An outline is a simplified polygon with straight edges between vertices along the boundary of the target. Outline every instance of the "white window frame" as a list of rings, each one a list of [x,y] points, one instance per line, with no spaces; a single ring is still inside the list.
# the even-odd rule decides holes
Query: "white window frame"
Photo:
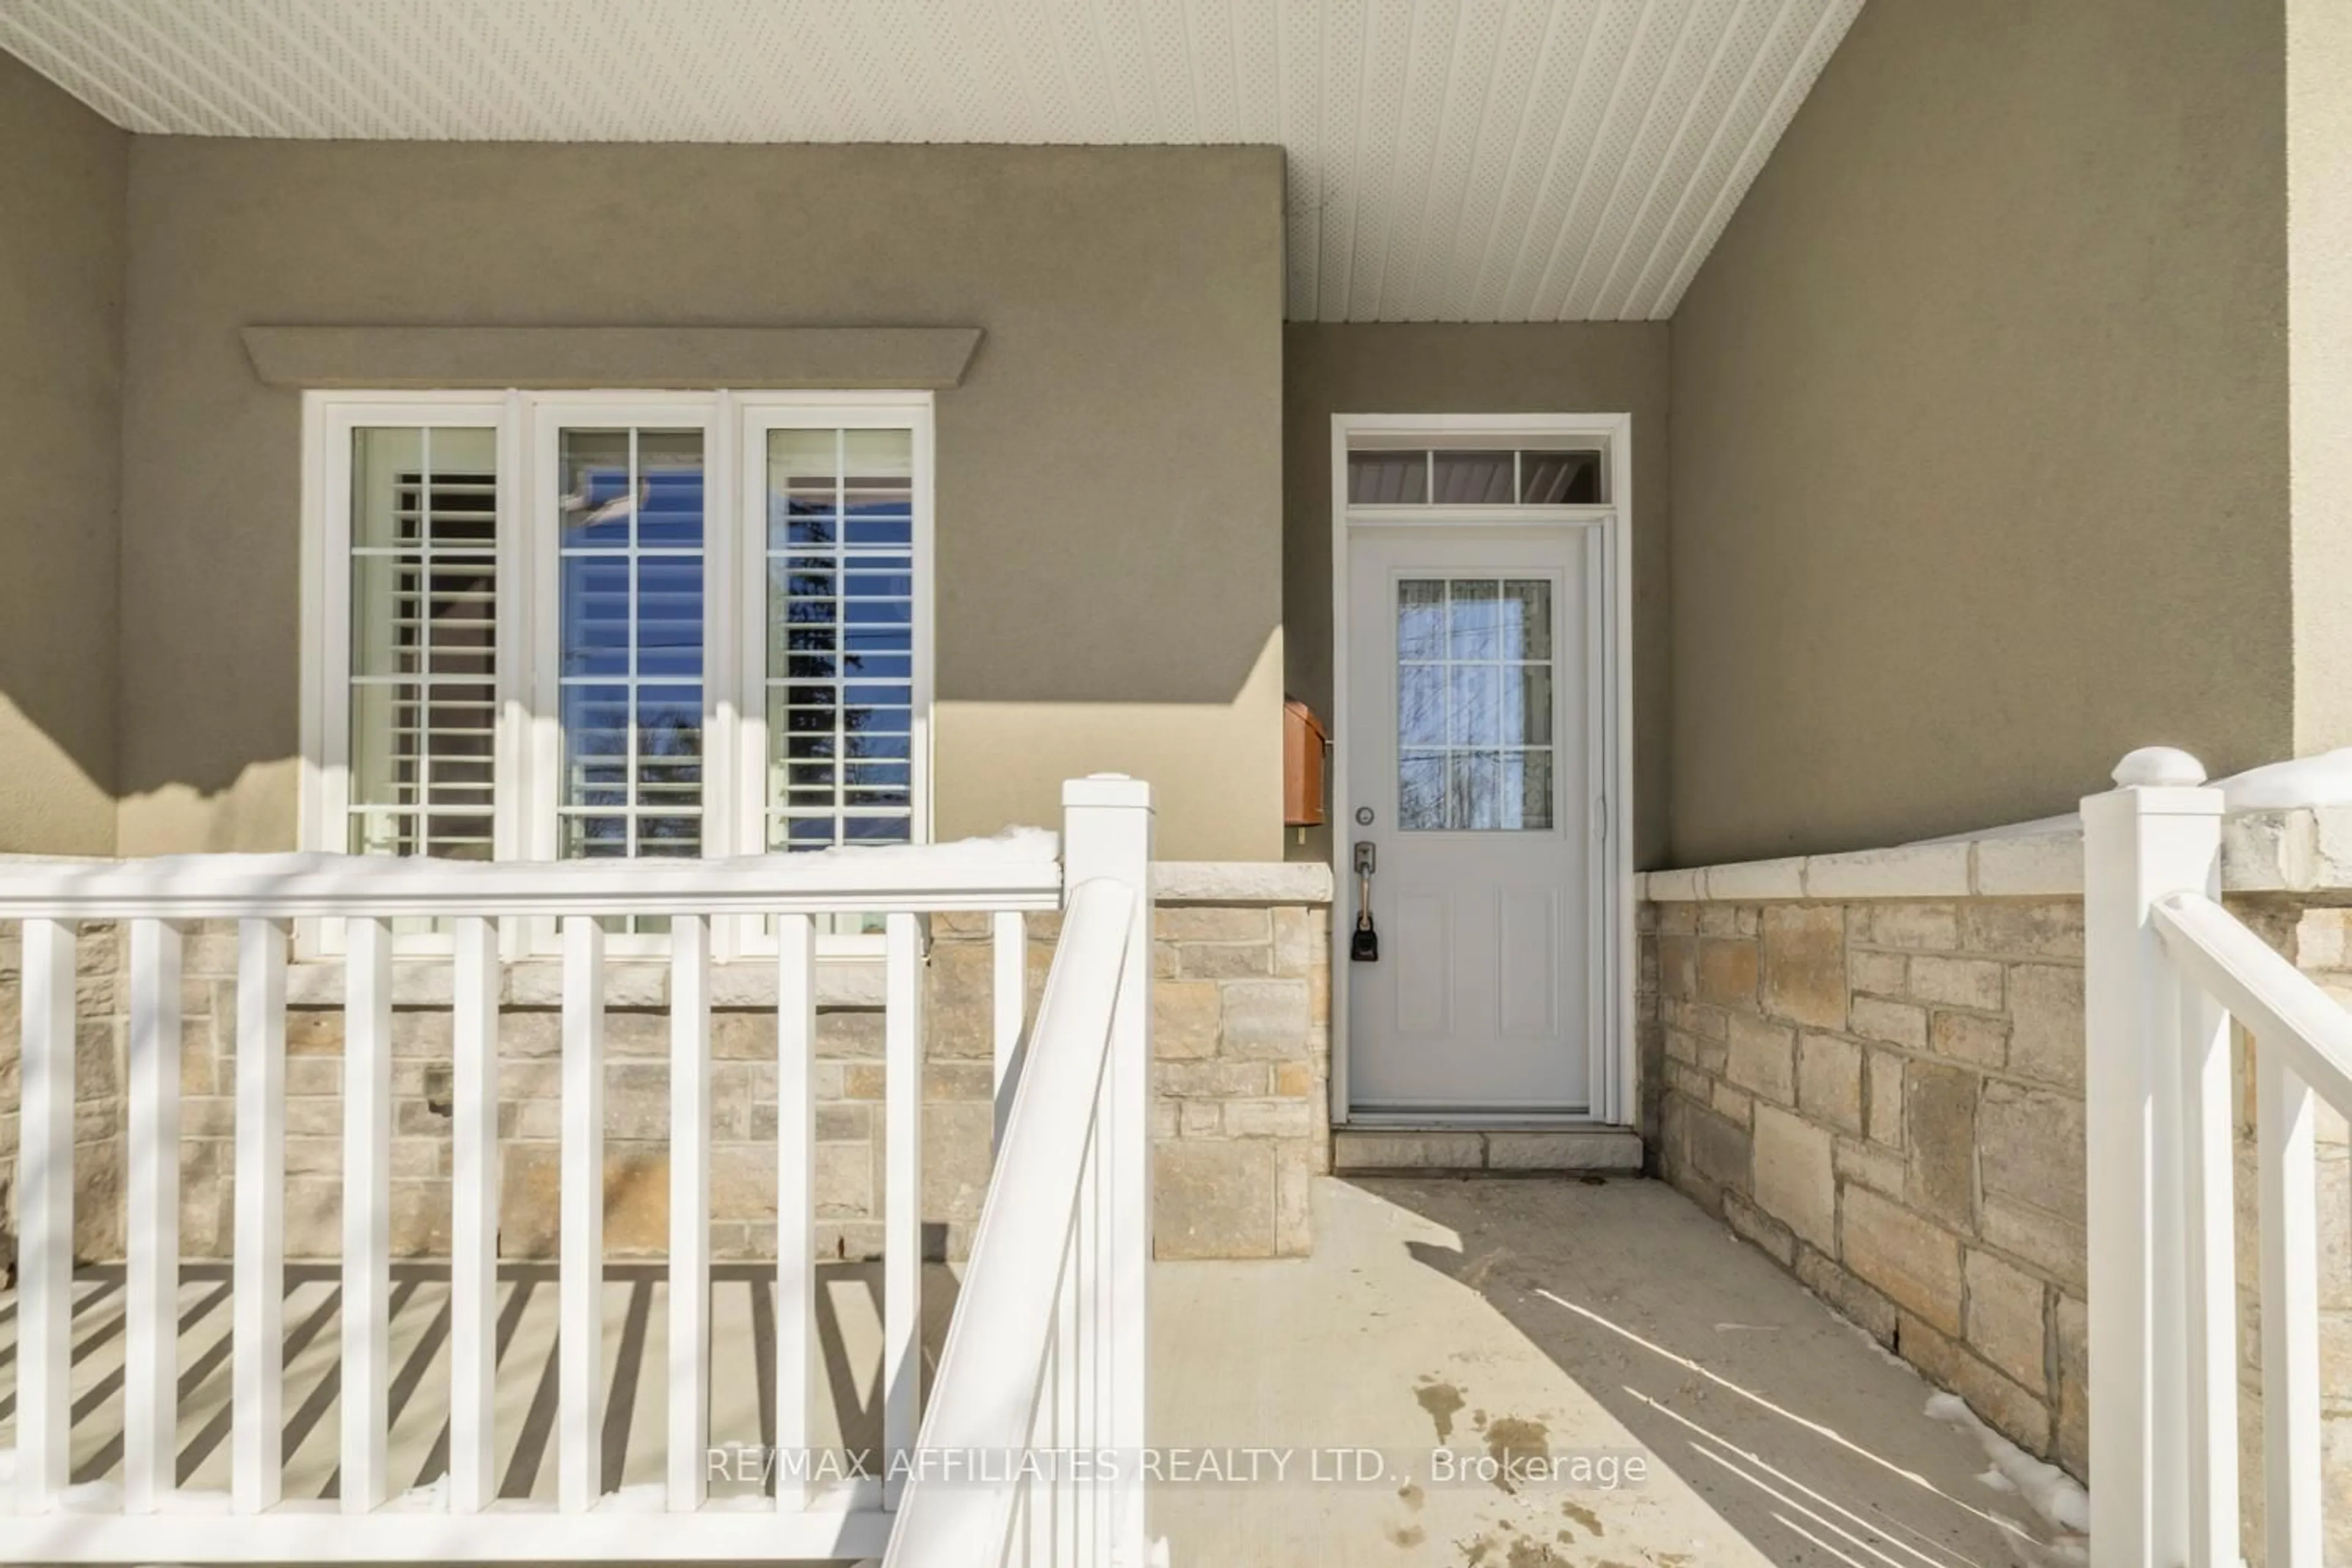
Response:
[[[349,843],[352,444],[353,431],[370,426],[476,426],[498,432],[499,596],[493,820],[495,858],[553,859],[559,844],[561,562],[555,500],[559,432],[570,426],[701,428],[705,441],[704,858],[764,852],[766,826],[766,436],[776,428],[908,428],[913,439],[913,658],[909,839],[932,839],[933,563],[933,399],[930,392],[510,391],[306,392],[303,404],[299,847],[310,852],[345,853]],[[760,921],[746,918],[713,929],[716,958],[772,955],[775,942]],[[508,958],[556,952],[553,922],[505,922]],[[302,921],[297,931],[301,952],[322,956],[341,951],[340,921]],[[826,956],[880,956],[879,936],[834,936],[819,942]],[[665,936],[616,934],[607,943],[616,956],[664,953]],[[398,943],[403,955],[446,954],[446,938],[407,934]]]

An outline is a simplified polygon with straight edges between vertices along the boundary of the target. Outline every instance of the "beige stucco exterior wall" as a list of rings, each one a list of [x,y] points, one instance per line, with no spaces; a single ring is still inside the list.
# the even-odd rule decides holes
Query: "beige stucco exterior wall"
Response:
[[[1328,718],[1332,680],[1330,438],[1333,414],[1561,413],[1632,415],[1634,494],[1628,516],[1632,562],[1633,712],[1630,717],[1634,777],[1634,846],[1639,865],[1661,864],[1667,841],[1669,605],[1667,585],[1671,471],[1668,459],[1668,331],[1664,322],[1502,324],[1292,324],[1285,330],[1283,593],[1287,689]],[[1300,853],[1324,853],[1319,832]]]
[[[124,853],[287,847],[294,842],[298,733],[299,394],[257,383],[236,334],[247,324],[977,326],[986,333],[963,384],[938,397],[936,828],[948,837],[1056,819],[1062,778],[1105,768],[1148,776],[1159,790],[1160,853],[1176,859],[1279,858],[1281,155],[1273,148],[738,147],[335,143],[139,138],[131,150],[129,396],[125,420],[121,842]]]
[[[2294,526],[2296,752],[2306,753],[2352,744],[2352,7],[2338,0],[2285,0],[2287,39],[2286,90],[2291,494]]]
[[[0,53],[0,852],[109,853],[114,846],[116,563],[125,240],[124,196],[130,138],[12,57]]]
[[[2281,8],[2144,0],[1955,5],[1929,0],[1876,0],[1863,10],[1674,317],[1673,859],[1680,865],[1859,847],[2066,810],[2130,747],[2160,740],[2193,750],[2218,774],[2287,754],[2297,742],[2289,561]]]

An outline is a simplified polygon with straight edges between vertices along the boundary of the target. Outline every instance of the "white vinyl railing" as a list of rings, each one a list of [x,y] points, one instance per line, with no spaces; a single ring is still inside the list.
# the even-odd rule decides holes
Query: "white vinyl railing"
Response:
[[[1149,1142],[1148,1086],[1135,1066],[1149,1062],[1149,904],[1118,879],[1079,880],[1090,847],[1073,847],[1072,886],[1060,944],[1033,1032],[996,1176],[988,1194],[921,1438],[921,1455],[887,1561],[887,1568],[1143,1568],[1146,1540],[1142,1487],[1144,1285],[1149,1258]],[[1129,861],[1139,847],[1106,839],[1090,848]]]
[[[0,921],[21,921],[23,988],[15,1487],[0,1489],[0,1562],[291,1562],[641,1559],[963,1561],[960,1547],[892,1545],[907,1479],[919,1473],[923,915],[992,912],[998,1104],[1015,1100],[998,1168],[1022,1198],[992,1189],[971,1277],[982,1309],[960,1309],[933,1398],[932,1425],[962,1431],[973,1381],[1027,1357],[1067,1379],[1073,1354],[1088,1358],[1097,1438],[1140,1447],[1149,1202],[1149,785],[1108,776],[1066,786],[1063,863],[950,850],[547,866],[251,856],[0,867]],[[730,916],[776,917],[778,1098],[774,1394],[776,1453],[808,1452],[819,1384],[814,1161],[815,916],[879,911],[886,931],[884,1267],[880,1396],[886,1476],[818,1489],[779,1463],[773,1500],[707,1497],[710,1388],[711,921]],[[669,918],[670,1163],[666,1496],[652,1512],[604,1494],[604,920],[626,915]],[[493,1459],[499,1162],[499,921],[553,918],[563,933],[555,1507],[499,1500]],[[402,1496],[389,1471],[393,920],[422,914],[450,921],[453,1063],[447,1485],[424,1499]],[[344,938],[339,1476],[335,1500],[283,1498],[287,961],[291,921],[339,920]],[[175,1490],[179,1440],[181,954],[186,922],[235,921],[237,933],[229,1487],[225,1497]],[[78,928],[89,921],[128,921],[130,1072],[121,1487],[94,1502],[72,1482]],[[1072,900],[1036,1046],[1051,1077],[1034,1094],[1011,1095],[1024,1019],[1024,916],[1062,905]],[[1051,1267],[1095,1294],[1082,1305],[1065,1283],[1041,1299],[1016,1278],[1041,1225],[1064,1238]],[[1082,1505],[1140,1542],[1140,1500],[1094,1478],[1076,1489]],[[1093,1089],[1074,1110],[1069,1092],[1092,1058]],[[1112,1561],[1011,1554],[1006,1562]],[[1092,1239],[1068,1240],[1078,1212]]]
[[[2352,1113],[2352,1016],[2220,904],[2223,797],[2187,753],[2152,747],[2126,756],[2115,773],[2117,790],[2084,800],[2086,942],[2085,1000],[2092,1563],[2097,1568],[2228,1568],[2241,1560],[2231,1016],[2251,1034],[2256,1090],[2262,1479],[2265,1568],[2320,1568],[2323,1497],[2314,1097]]]

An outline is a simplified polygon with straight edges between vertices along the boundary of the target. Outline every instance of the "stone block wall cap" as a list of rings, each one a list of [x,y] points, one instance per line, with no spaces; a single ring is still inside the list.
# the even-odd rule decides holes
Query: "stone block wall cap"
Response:
[[[1153,894],[1159,903],[1216,903],[1328,905],[1333,898],[1333,878],[1329,866],[1320,862],[1227,861],[1155,861],[1152,869]]]
[[[2046,831],[2009,831],[1853,853],[1651,871],[1636,878],[1636,897],[1650,902],[1856,901],[1968,898],[2080,898],[2083,889],[2084,842],[2078,827],[2055,827]],[[2223,818],[2222,885],[2227,894],[2306,894],[2323,904],[2352,903],[2352,806],[2302,806],[2232,812]],[[2168,783],[2133,787],[2196,787]],[[1800,890],[1790,890],[1791,867]]]

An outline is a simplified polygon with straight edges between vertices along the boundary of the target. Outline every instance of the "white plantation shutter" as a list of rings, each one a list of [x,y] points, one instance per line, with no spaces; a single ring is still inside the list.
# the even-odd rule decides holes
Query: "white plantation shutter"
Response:
[[[488,859],[493,853],[498,712],[498,471],[495,431],[475,427],[368,427],[352,432],[348,848],[350,852]]]

